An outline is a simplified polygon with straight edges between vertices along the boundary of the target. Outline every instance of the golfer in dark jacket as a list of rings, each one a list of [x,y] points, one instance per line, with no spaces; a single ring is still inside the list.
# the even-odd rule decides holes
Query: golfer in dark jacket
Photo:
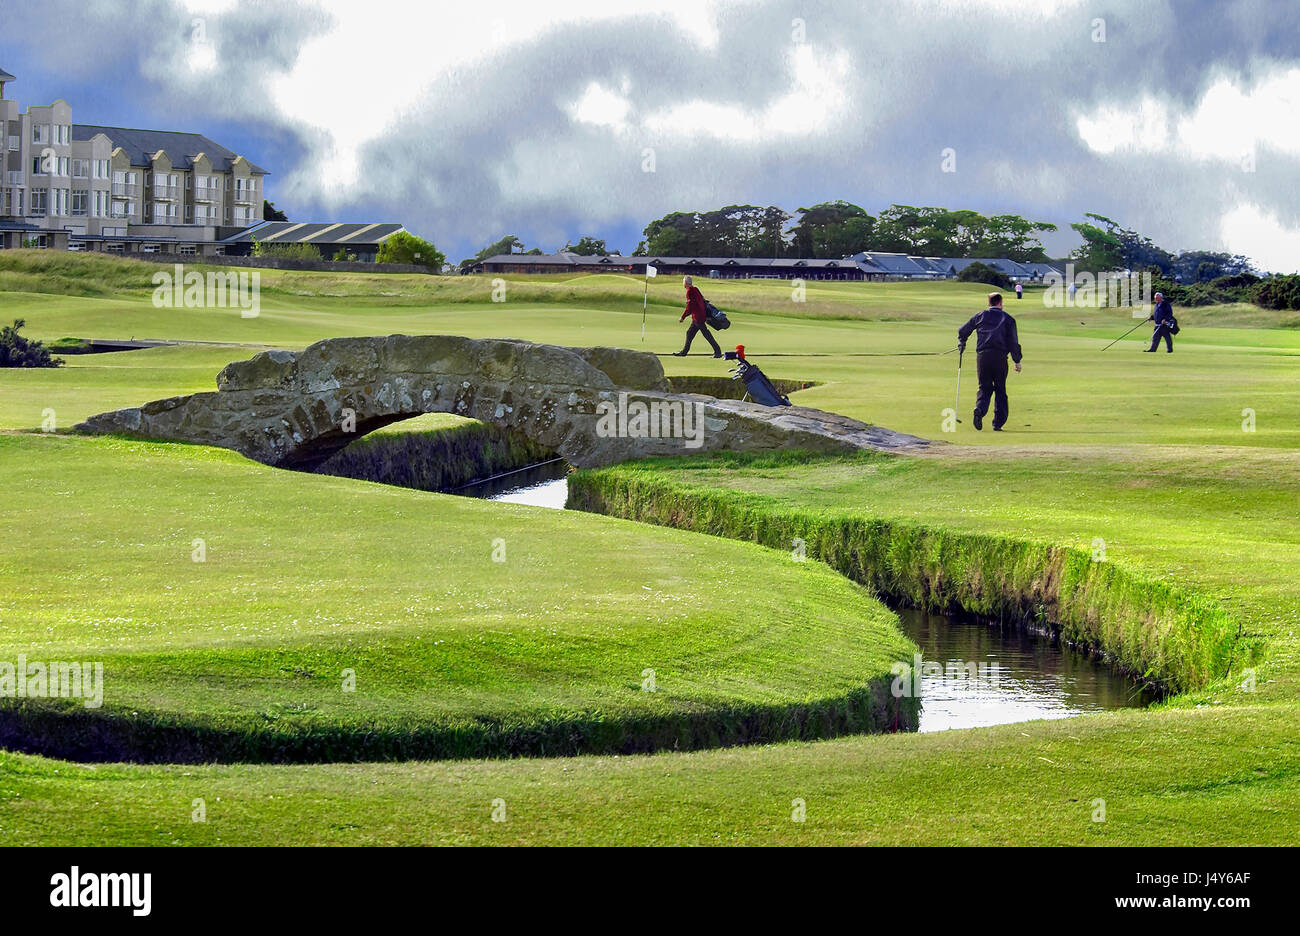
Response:
[[[1153,313],[1148,320],[1153,321],[1155,325],[1151,345],[1146,352],[1157,352],[1160,339],[1164,338],[1167,353],[1172,353],[1172,333],[1170,329],[1174,320],[1171,303],[1166,299],[1162,293],[1157,292],[1154,297],[1156,302]]]
[[[971,331],[977,332],[977,370],[979,387],[973,417],[974,428],[982,430],[982,421],[989,408],[991,397],[994,405],[993,430],[1000,432],[1008,417],[1009,407],[1006,386],[1008,371],[1007,354],[1014,362],[1016,371],[1021,372],[1022,351],[1018,340],[1016,321],[1002,309],[1003,297],[997,292],[988,295],[989,307],[972,318],[958,330],[959,346],[963,351]]]
[[[692,276],[687,275],[683,279],[687,302],[686,308],[679,318],[679,322],[685,319],[687,315],[691,315],[691,322],[686,334],[685,344],[681,352],[674,352],[674,356],[686,356],[697,333],[702,333],[704,337],[713,348],[715,358],[722,358],[721,349],[707,327],[707,315],[704,298],[699,290],[693,284]]]

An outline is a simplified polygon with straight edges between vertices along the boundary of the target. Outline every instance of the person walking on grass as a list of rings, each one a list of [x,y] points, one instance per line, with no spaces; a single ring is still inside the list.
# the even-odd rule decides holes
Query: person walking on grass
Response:
[[[1017,282],[1015,286],[1016,297],[1020,301],[1023,297],[1023,286],[1021,283]]]
[[[1172,305],[1161,292],[1157,292],[1154,297],[1155,301],[1155,309],[1147,321],[1153,321],[1155,326],[1150,347],[1144,351],[1149,352],[1156,352],[1161,338],[1165,340],[1167,353],[1172,353],[1172,325],[1175,319],[1172,310]]]
[[[687,305],[678,322],[690,315],[691,323],[686,333],[685,344],[681,352],[673,352],[674,356],[686,356],[697,333],[701,333],[714,350],[713,358],[722,358],[722,351],[707,326],[707,315],[705,301],[699,289],[693,285],[692,277],[688,275],[682,279],[686,294]]]
[[[1009,415],[1009,407],[1006,385],[1008,373],[1008,353],[1014,362],[1016,372],[1021,372],[1022,355],[1015,319],[1003,310],[1003,296],[997,292],[988,294],[988,308],[973,317],[958,330],[959,347],[963,352],[972,331],[977,333],[977,373],[979,385],[973,417],[973,426],[982,431],[983,419],[993,402],[993,431],[1001,431]]]

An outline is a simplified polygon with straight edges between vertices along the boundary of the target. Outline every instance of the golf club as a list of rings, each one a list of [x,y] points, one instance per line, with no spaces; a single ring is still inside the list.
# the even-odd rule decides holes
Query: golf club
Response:
[[[1145,319],[1127,331],[1118,338],[1113,341],[1101,350],[1103,352],[1127,336],[1147,322],[1148,320]]]
[[[959,348],[956,392],[954,406],[954,412],[957,423],[962,423],[960,417],[956,415],[959,411],[960,385],[961,379],[962,359],[964,355],[964,349]]]

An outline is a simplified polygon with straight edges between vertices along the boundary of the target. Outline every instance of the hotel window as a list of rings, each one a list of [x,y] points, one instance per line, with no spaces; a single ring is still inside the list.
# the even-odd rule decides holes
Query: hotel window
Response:
[[[94,178],[103,180],[107,180],[110,174],[109,169],[109,160],[94,160]]]
[[[84,217],[88,215],[89,211],[89,192],[86,190],[72,190],[71,215],[78,217]]]
[[[50,136],[49,133],[50,127],[46,124],[32,124],[32,142],[38,144],[48,144]]]
[[[196,245],[190,244],[181,244],[178,249],[178,254],[186,256],[193,256],[197,254],[197,250]]]
[[[52,159],[48,160],[42,156],[33,156],[31,172],[34,175],[44,175],[48,174],[48,170],[55,167],[46,163],[52,162]]]
[[[48,199],[48,190],[43,188],[36,188],[31,190],[31,197],[29,214],[33,216],[43,216],[46,214]]]
[[[89,171],[90,161],[83,159],[75,158],[71,160],[71,169],[73,178],[89,178]]]
[[[57,157],[57,175],[64,177],[68,177],[70,174],[70,157]]]
[[[70,191],[67,189],[55,189],[52,193],[52,214],[60,216],[67,216],[69,212],[69,199]]]
[[[70,141],[70,125],[57,125],[57,142],[61,145],[68,145]]]

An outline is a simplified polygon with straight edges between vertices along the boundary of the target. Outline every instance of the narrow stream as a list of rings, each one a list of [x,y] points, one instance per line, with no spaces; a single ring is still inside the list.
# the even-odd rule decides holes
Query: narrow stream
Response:
[[[973,618],[965,619],[908,608],[896,608],[904,632],[919,646],[922,655],[920,732],[929,732],[1068,717],[1104,710],[1147,706],[1157,698],[1154,693],[1135,684],[1130,678],[1088,655],[1014,627],[1000,628]],[[567,463],[559,459],[464,487],[452,493],[563,510],[567,496]]]

